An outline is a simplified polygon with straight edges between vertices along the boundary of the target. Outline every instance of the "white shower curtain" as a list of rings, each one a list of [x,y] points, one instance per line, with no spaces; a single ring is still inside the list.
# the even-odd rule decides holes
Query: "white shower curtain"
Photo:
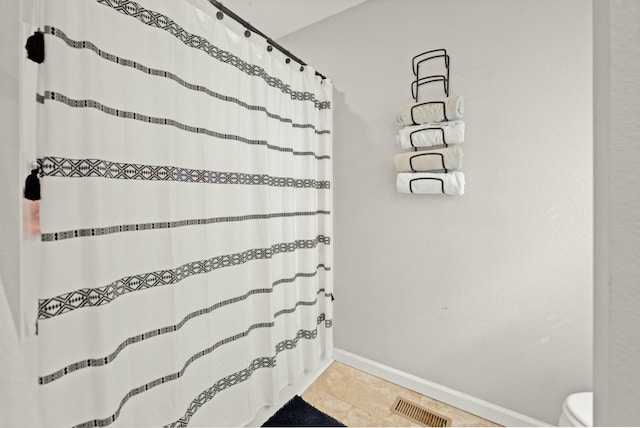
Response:
[[[38,154],[41,177],[42,276],[38,300],[39,408],[45,426],[233,426],[249,422],[261,406],[274,404],[278,392],[332,353],[331,204],[332,85],[306,66],[303,70],[255,34],[245,35],[245,29],[228,17],[217,18],[217,9],[204,0],[69,0],[42,2],[41,28],[45,33],[46,60],[39,66],[38,99]]]

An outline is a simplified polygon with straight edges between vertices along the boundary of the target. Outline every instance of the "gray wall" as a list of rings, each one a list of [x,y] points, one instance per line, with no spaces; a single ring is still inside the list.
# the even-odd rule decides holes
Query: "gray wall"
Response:
[[[591,3],[578,0],[511,1],[505,0],[371,0],[278,41],[332,79],[336,88],[334,111],[335,284],[336,288],[335,345],[340,348],[549,423],[555,423],[567,394],[592,388],[592,30]],[[446,47],[452,56],[451,94],[465,96],[467,134],[464,146],[467,195],[460,197],[397,194],[392,156],[401,151],[394,145],[396,110],[410,99],[411,57],[424,50]]]
[[[640,324],[640,287],[640,195],[638,191],[640,154],[640,107],[637,101],[640,96],[638,81],[640,74],[640,3],[634,0],[594,1],[594,86],[595,190],[595,327],[595,421],[598,426],[640,426],[640,337],[638,333]]]

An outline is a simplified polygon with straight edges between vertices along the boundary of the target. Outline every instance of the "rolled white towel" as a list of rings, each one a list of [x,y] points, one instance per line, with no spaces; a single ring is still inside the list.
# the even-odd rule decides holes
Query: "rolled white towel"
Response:
[[[400,109],[396,116],[397,123],[403,126],[423,124],[427,123],[449,121],[458,120],[463,118],[464,108],[463,96],[446,97],[443,101],[415,102],[406,105]]]
[[[460,196],[464,194],[465,180],[464,174],[458,171],[446,173],[399,173],[397,176],[397,188],[398,192],[405,193],[442,194]]]
[[[417,151],[400,153],[394,157],[394,161],[397,172],[405,172],[426,171],[441,170],[445,169],[450,170],[455,170],[460,169],[462,165],[463,151],[459,146],[451,146],[446,148],[427,151]]]
[[[430,123],[412,126],[407,126],[400,129],[396,138],[396,142],[404,149],[408,149],[416,147],[429,147],[446,144],[459,144],[464,142],[465,123],[461,120],[436,123]]]

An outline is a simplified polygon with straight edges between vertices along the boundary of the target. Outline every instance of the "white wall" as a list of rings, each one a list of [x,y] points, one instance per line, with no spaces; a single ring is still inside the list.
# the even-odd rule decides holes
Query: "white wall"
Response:
[[[366,0],[270,0],[266,1],[244,0],[226,0],[222,3],[231,11],[247,20],[261,32],[271,38],[276,39],[303,28],[329,16],[339,13]]]
[[[594,132],[595,180],[595,304],[595,423],[600,426],[640,426],[640,321],[640,289],[638,285],[640,278],[640,196],[638,191],[640,154],[638,140],[640,133],[640,107],[637,101],[640,96],[640,87],[637,80],[640,73],[640,3],[634,0],[594,1]]]
[[[20,50],[19,41],[20,3],[16,1],[0,1],[0,164],[0,275],[3,280],[8,301],[12,309],[15,323],[18,324],[18,310],[20,299],[19,279],[20,275],[19,260],[20,220],[21,201],[20,192],[21,186],[19,176],[19,135],[18,110],[19,88],[18,82]]]
[[[564,399],[571,392],[592,389],[592,37],[591,3],[578,0],[511,1],[507,0],[371,0],[278,41],[332,79],[336,89],[334,111],[335,282],[336,286],[335,345],[340,348],[549,423],[556,423]],[[467,136],[464,146],[467,195],[460,197],[397,194],[392,156],[400,151],[394,144],[396,110],[410,99],[411,57],[422,51],[445,47],[452,56],[451,93],[465,96]]]

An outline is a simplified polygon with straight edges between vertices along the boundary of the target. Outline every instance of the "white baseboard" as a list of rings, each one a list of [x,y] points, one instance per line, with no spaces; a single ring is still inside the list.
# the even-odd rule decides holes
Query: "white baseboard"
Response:
[[[334,360],[330,356],[321,362],[317,369],[306,373],[293,385],[289,385],[280,391],[277,403],[271,406],[266,406],[258,410],[253,420],[245,425],[247,427],[260,427],[278,410],[291,399],[296,395],[301,395],[329,366]]]
[[[334,349],[334,360],[419,393],[496,423],[507,427],[546,426],[550,425],[535,419],[441,385],[429,381],[357,355],[340,349]]]

